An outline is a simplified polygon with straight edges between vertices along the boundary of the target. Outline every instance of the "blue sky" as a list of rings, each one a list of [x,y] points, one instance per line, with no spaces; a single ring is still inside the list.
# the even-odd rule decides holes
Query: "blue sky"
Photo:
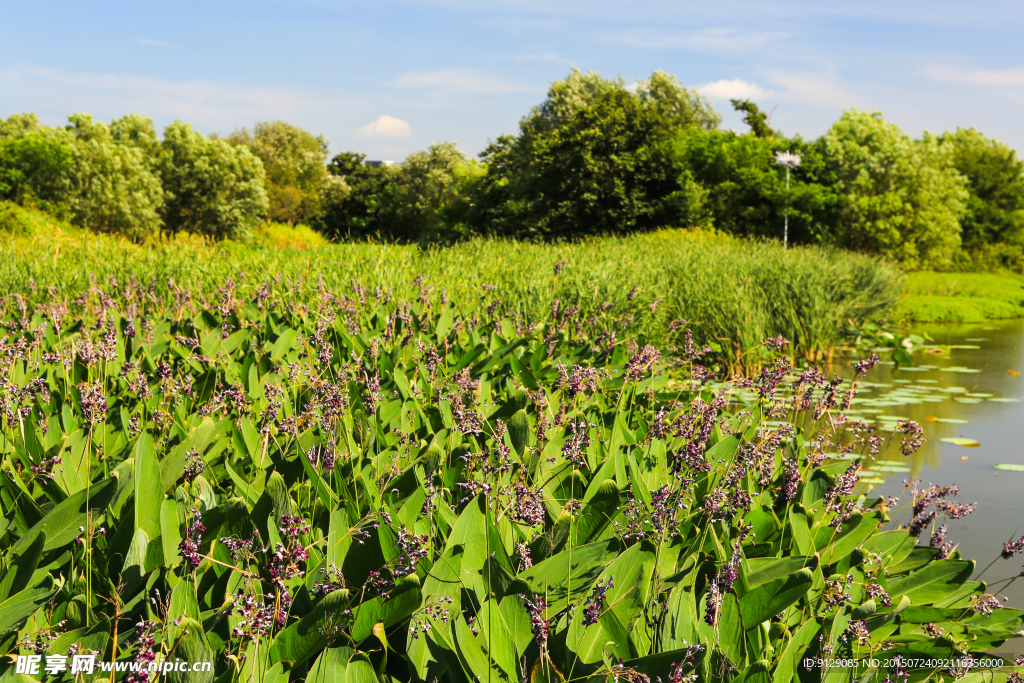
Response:
[[[160,128],[178,118],[191,122],[201,131],[226,133],[262,120],[283,119],[328,138],[332,151],[355,150],[376,158],[397,160],[436,141],[453,140],[473,155],[499,134],[515,132],[520,117],[543,99],[550,82],[564,77],[573,66],[632,82],[661,68],[710,97],[728,128],[744,129],[727,100],[747,96],[773,115],[772,124],[787,134],[818,137],[849,107],[880,111],[911,135],[972,126],[1024,152],[1024,3],[1002,0],[975,3],[907,0],[814,1],[650,0],[645,3],[562,0],[472,1],[466,0],[182,2],[5,2],[0,44],[0,116],[33,110],[49,125],[62,124],[70,113],[87,112],[106,121],[132,111],[152,117]]]

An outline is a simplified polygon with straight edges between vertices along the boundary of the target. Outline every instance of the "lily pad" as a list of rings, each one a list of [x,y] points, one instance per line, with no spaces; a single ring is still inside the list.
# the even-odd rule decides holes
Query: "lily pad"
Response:
[[[1022,400],[1018,398],[1009,397],[994,397],[987,399],[991,402],[1004,403],[1018,403]]]
[[[907,473],[912,472],[910,468],[902,465],[892,464],[884,464],[876,463],[872,468],[875,472],[888,473]]]
[[[1009,464],[996,464],[994,469],[1009,471],[1017,471],[1024,472],[1024,464],[1011,463]]]
[[[968,424],[969,420],[957,418],[938,418],[935,422],[950,424]]]
[[[957,437],[946,437],[939,440],[943,442],[961,446],[975,448],[980,447],[980,442],[972,439]]]

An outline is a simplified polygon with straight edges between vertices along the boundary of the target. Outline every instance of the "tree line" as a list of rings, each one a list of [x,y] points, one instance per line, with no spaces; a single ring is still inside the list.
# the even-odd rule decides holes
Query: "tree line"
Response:
[[[522,118],[517,134],[499,136],[474,160],[449,142],[437,143],[393,166],[370,166],[363,155],[347,151],[329,158],[327,141],[282,121],[260,123],[223,137],[203,135],[184,122],[171,123],[158,138],[152,120],[131,114],[105,125],[79,113],[64,127],[44,127],[32,113],[0,120],[0,197],[57,213],[83,226],[140,240],[159,233],[186,231],[239,240],[263,219],[309,224],[334,240],[372,239],[427,243],[448,242],[479,234],[550,240],[645,231],[666,227],[703,227],[743,236],[781,238],[783,217],[788,219],[790,242],[827,244],[883,255],[914,267],[971,267],[1024,269],[1024,164],[1013,149],[971,128],[913,139],[879,114],[849,109],[823,136],[810,141],[772,129],[768,116],[752,101],[732,100],[750,130],[741,134],[721,129],[721,118],[707,100],[662,71],[628,88],[622,80],[576,71],[552,85],[545,100]],[[786,171],[777,161],[781,152],[800,159]]]

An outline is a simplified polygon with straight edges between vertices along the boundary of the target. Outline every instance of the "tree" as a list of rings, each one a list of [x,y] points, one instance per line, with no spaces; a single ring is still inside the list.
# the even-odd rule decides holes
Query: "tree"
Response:
[[[960,217],[964,212],[968,196],[965,180],[954,167],[952,145],[926,133],[920,141],[913,141],[895,125],[884,120],[880,114],[849,110],[832,127],[825,137],[826,150],[836,170],[837,187],[843,198],[835,235],[838,244],[848,248],[879,253],[903,262],[912,267],[935,267],[949,264],[960,245]]]
[[[775,135],[768,122],[768,115],[761,111],[757,105],[750,100],[742,99],[731,99],[730,101],[734,109],[745,114],[743,120],[750,128],[753,135],[760,138],[769,138]]]
[[[5,120],[0,119],[0,139],[16,139],[24,137],[33,132],[39,131],[42,127],[40,124],[38,117],[35,113],[25,112],[27,113],[15,114],[11,115]]]
[[[337,192],[340,186],[332,182],[326,168],[328,141],[322,136],[314,136],[308,132],[278,119],[272,122],[257,122],[252,130],[244,129],[235,131],[226,140],[234,145],[244,145],[261,160],[266,174],[269,205],[269,219],[291,223],[308,221],[321,212],[328,192]]]
[[[136,241],[159,232],[161,225],[160,211],[163,205],[163,193],[159,177],[151,168],[146,154],[140,148],[118,143],[108,125],[95,121],[88,114],[77,114],[70,117],[67,129],[74,139],[70,177],[71,187],[67,203],[71,218],[75,223],[97,231],[123,235]]]
[[[715,227],[722,231],[744,236],[779,237],[783,212],[788,208],[790,240],[795,243],[815,243],[829,241],[840,197],[835,192],[835,180],[826,162],[822,142],[808,143],[798,137],[790,139],[739,134],[727,131],[708,131],[694,128],[681,132],[674,141],[674,162],[682,172],[687,170],[707,191],[705,206]],[[788,194],[785,190],[785,176],[774,162],[775,154],[781,151],[790,151],[801,156],[802,164],[792,171],[792,186]]]
[[[164,212],[165,229],[171,232],[185,231],[208,235],[218,239],[243,239],[256,224],[265,217],[268,207],[264,169],[261,161],[244,146],[235,147],[223,140],[206,138],[188,124],[178,121],[165,128],[159,169],[162,179],[166,204]]]
[[[9,118],[2,126],[4,136],[0,141],[0,195],[22,203],[35,203],[80,225],[97,231],[123,235],[136,241],[160,231],[160,213],[163,201],[159,178],[153,173],[146,155],[138,148],[120,144],[109,126],[95,121],[88,114],[74,114],[65,128],[57,129],[41,126],[34,115],[21,115]]]
[[[519,136],[502,136],[481,154],[489,169],[480,183],[479,207],[474,210],[476,224],[482,229],[502,234],[565,237],[647,230],[664,225],[690,225],[701,221],[703,191],[690,174],[672,163],[671,140],[679,131],[689,128],[703,129],[717,125],[717,116],[701,98],[661,71],[639,84],[635,94],[626,89],[620,79],[606,80],[594,73],[584,74],[575,69],[566,80],[553,83],[545,101],[521,122]]]
[[[323,213],[312,221],[315,228],[332,239],[361,238],[387,236],[390,226],[394,225],[394,196],[397,189],[393,182],[395,169],[389,166],[370,166],[365,164],[365,155],[352,152],[342,152],[335,156],[327,166],[327,171],[333,179],[344,184],[348,191],[344,197],[324,204]]]
[[[432,241],[451,238],[464,229],[465,220],[471,201],[468,190],[483,175],[484,169],[476,162],[467,158],[452,141],[432,144],[426,152],[416,152],[408,156],[397,169],[393,177],[395,188],[395,238],[407,240]]]
[[[1020,268],[1024,264],[1024,161],[1018,159],[1014,150],[995,140],[988,138],[973,128],[967,129],[960,128],[956,132],[944,134],[939,141],[952,146],[953,165],[967,180],[968,195],[966,211],[961,220],[961,236],[964,249],[980,258],[991,255],[999,266]]]
[[[654,72],[649,79],[637,81],[637,96],[643,104],[652,110],[659,121],[669,129],[678,130],[692,128],[711,130],[717,129],[721,122],[721,117],[713,108],[710,102],[695,90],[686,88],[679,82],[675,76],[659,70]]]
[[[34,131],[18,137],[0,137],[0,199],[10,200],[20,204],[44,204],[43,208],[55,207],[66,198],[70,188],[71,161],[73,153],[70,142],[41,131]]]

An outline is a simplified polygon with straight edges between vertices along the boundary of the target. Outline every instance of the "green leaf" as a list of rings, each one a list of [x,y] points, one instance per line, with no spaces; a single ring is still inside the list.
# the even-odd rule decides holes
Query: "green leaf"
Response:
[[[142,433],[134,450],[134,470],[135,530],[144,530],[149,539],[155,539],[161,534],[160,523],[161,506],[163,501],[163,490],[155,483],[161,481],[160,469],[153,439],[148,433]]]
[[[833,536],[834,528],[826,526],[819,531],[815,538],[815,543],[823,564],[832,565],[847,557],[869,537],[875,532],[883,518],[882,513],[878,512],[863,515],[858,511],[854,510],[847,519],[841,523],[842,530]]]
[[[801,569],[806,567],[812,571],[818,567],[818,558],[815,554],[811,556],[795,556],[780,558],[752,558],[744,560],[744,573],[748,589],[754,589],[764,584],[788,577]]]
[[[75,537],[80,535],[79,527],[85,526],[88,510],[103,509],[108,504],[116,489],[117,481],[115,477],[110,477],[88,488],[82,490],[58,504],[37,523],[11,548],[10,552],[23,555],[33,541],[36,531],[45,531],[46,542],[43,548],[44,552],[61,547],[73,541]]]
[[[889,581],[889,593],[892,598],[905,595],[916,605],[921,605],[935,602],[949,596],[968,580],[973,573],[975,565],[974,561],[943,559],[931,563],[905,577]]]
[[[507,424],[508,432],[513,447],[520,458],[523,457],[528,440],[529,434],[528,416],[525,410],[520,409],[511,417]]]
[[[345,683],[378,683],[378,679],[376,671],[372,663],[366,654],[361,652],[357,652],[351,658],[348,663],[345,674]]]
[[[0,604],[0,634],[5,634],[9,631],[16,628],[54,595],[58,590],[37,586],[17,593]]]
[[[526,582],[532,592],[547,595],[549,613],[556,614],[567,608],[569,602],[573,602],[588,592],[606,566],[619,552],[622,543],[613,538],[565,550],[536,564],[529,569],[519,574],[518,578]]]
[[[800,568],[785,578],[779,578],[759,586],[740,598],[739,604],[745,629],[750,631],[796,602],[808,592],[813,582],[813,572],[807,568]]]
[[[215,663],[215,653],[208,641],[202,625],[194,616],[184,616],[176,628],[179,638],[175,654],[180,659],[189,663],[202,663],[206,662]],[[165,677],[172,683],[211,683],[214,679],[214,672],[212,668],[208,671],[184,671],[168,672]],[[176,596],[181,587],[173,592]]]
[[[306,680],[312,683],[346,683],[346,671],[349,659],[354,652],[351,648],[343,646],[326,648],[315,661]]]
[[[422,600],[419,577],[414,573],[402,578],[391,591],[389,600],[378,596],[360,604],[353,608],[353,620],[350,631],[354,641],[358,642],[371,635],[375,624],[383,623],[385,628],[390,628],[407,618],[420,607]]]
[[[620,491],[615,481],[611,479],[605,479],[599,486],[595,493],[583,508],[571,530],[572,536],[572,544],[576,546],[585,544],[596,540],[609,525],[618,512],[620,503]]]
[[[345,624],[341,618],[341,613],[349,607],[349,593],[346,588],[330,593],[313,606],[309,612],[297,622],[290,625],[280,632],[274,639],[270,649],[270,657],[275,660],[286,660],[297,664],[303,662],[317,652],[323,649],[329,640],[330,634]]]
[[[327,484],[305,453],[300,452],[298,458],[301,462],[304,470],[309,478],[315,493],[324,505],[326,509],[332,509],[337,505],[339,501],[337,496],[334,492]]]
[[[41,558],[46,541],[45,532],[41,530],[34,535],[34,539],[20,556],[13,557],[13,553],[5,559],[9,565],[0,582],[0,600],[5,600],[10,596],[18,593],[27,588]]]
[[[271,360],[279,363],[295,345],[297,335],[295,330],[291,328],[285,328],[279,335],[270,352]]]
[[[995,469],[1007,471],[1024,472],[1024,464],[998,464],[994,465]]]

